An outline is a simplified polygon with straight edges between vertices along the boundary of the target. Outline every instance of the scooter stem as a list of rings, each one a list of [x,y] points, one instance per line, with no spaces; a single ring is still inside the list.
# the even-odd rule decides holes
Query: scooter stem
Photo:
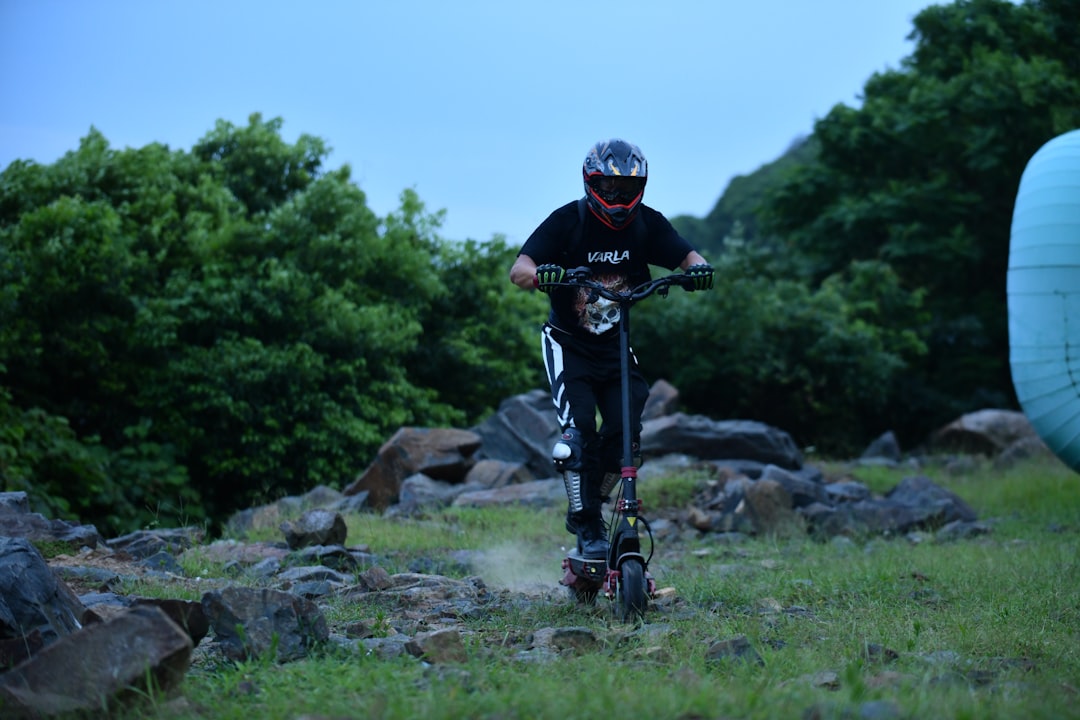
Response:
[[[630,310],[631,302],[624,302],[619,323],[620,329],[620,352],[621,372],[623,463],[622,461],[623,499],[630,508],[636,508],[636,472],[630,472],[634,469],[631,421],[630,364]]]

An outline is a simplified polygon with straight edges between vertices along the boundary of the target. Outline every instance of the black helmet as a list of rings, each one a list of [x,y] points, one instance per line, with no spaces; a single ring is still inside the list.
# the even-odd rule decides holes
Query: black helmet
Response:
[[[587,203],[594,215],[611,228],[618,229],[626,226],[633,218],[638,206],[641,202],[647,179],[647,163],[640,149],[635,145],[619,139],[600,141],[590,149],[583,164],[583,173]]]

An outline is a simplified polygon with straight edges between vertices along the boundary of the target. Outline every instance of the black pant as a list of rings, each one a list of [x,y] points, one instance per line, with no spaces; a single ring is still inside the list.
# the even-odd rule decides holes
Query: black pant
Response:
[[[621,378],[620,348],[617,334],[608,341],[585,341],[545,324],[542,334],[544,360],[561,431],[574,426],[580,431],[584,442],[582,475],[586,494],[599,492],[600,480],[605,472],[619,473],[623,464]],[[631,349],[630,356],[630,415],[632,427],[632,442],[637,443],[640,438],[642,413],[649,394],[649,386]],[[597,430],[597,410],[603,422]]]

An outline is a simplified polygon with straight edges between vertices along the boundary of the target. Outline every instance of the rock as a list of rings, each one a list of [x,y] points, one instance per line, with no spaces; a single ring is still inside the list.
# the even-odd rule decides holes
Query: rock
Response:
[[[277,662],[287,662],[305,657],[310,648],[327,640],[329,632],[325,617],[315,604],[309,600],[290,593],[276,590],[234,586],[204,594],[201,604],[224,654],[234,660],[266,657],[272,651]]]
[[[773,480],[764,479],[751,483],[747,488],[745,497],[756,531],[762,534],[782,536],[805,533],[805,522],[793,509],[791,496],[780,482]]]
[[[653,383],[650,389],[648,398],[643,411],[642,420],[650,420],[673,414],[678,407],[680,396],[679,392],[675,387],[665,380],[661,379]]]
[[[1002,450],[994,460],[994,466],[999,469],[1004,469],[1010,467],[1019,461],[1033,457],[1053,457],[1053,453],[1041,438],[1037,436],[1023,437],[1016,440]]]
[[[393,581],[387,571],[383,567],[375,566],[360,574],[357,579],[359,587],[368,592],[385,590],[393,586]]]
[[[139,561],[139,564],[149,569],[154,572],[171,574],[179,576],[185,575],[183,568],[175,557],[167,551],[162,550],[154,554]]]
[[[25,538],[0,537],[0,639],[18,639],[38,631],[45,646],[81,628],[86,609],[74,594],[52,571],[30,541]]]
[[[966,539],[991,533],[991,527],[985,523],[974,521],[955,520],[944,525],[934,534],[934,541],[940,543]]]
[[[487,490],[481,490],[466,492],[457,496],[451,504],[455,507],[482,507],[494,505],[517,504],[540,506],[548,506],[561,503],[565,505],[566,497],[564,484],[561,479],[547,479]]]
[[[300,549],[286,558],[289,566],[313,564],[326,567],[344,573],[351,573],[369,560],[370,556],[366,551],[355,548],[350,549],[340,545],[312,545]]]
[[[995,409],[985,409],[964,415],[934,432],[931,437],[930,444],[934,452],[945,453],[979,454],[989,456],[995,456],[1020,439],[1037,437],[1037,433],[1024,413],[1016,411]]]
[[[351,574],[339,572],[328,567],[319,565],[315,566],[295,567],[289,568],[277,574],[275,579],[286,584],[311,582],[316,581],[330,581],[338,585],[343,586],[351,584],[355,577]]]
[[[748,663],[764,667],[764,661],[758,652],[754,649],[744,634],[732,638],[715,642],[706,650],[705,657],[706,662],[712,664],[721,664],[734,661]]]
[[[23,491],[6,491],[0,493],[0,514],[8,513],[21,515],[30,513],[29,499],[27,493]]]
[[[592,652],[603,648],[604,643],[594,630],[586,627],[575,627],[553,628],[549,627],[537,630],[533,633],[527,648],[531,650],[536,649],[575,653]]]
[[[927,506],[915,507],[881,498],[873,498],[837,507],[838,514],[846,517],[852,534],[864,535],[869,534],[895,535],[908,533],[914,530],[934,528],[940,525],[946,509],[942,506]]]
[[[202,542],[205,534],[202,528],[190,527],[191,528],[169,529],[141,530],[108,540],[106,544],[112,550],[126,553],[137,558],[148,558],[162,552],[172,555],[176,555]]]
[[[288,547],[293,550],[316,545],[344,545],[347,534],[347,527],[344,519],[339,513],[327,510],[316,509],[304,512],[295,522],[286,521],[281,524],[280,528],[284,535]]]
[[[351,484],[343,491],[346,496],[368,491],[368,501],[377,509],[385,509],[398,500],[402,481],[413,474],[421,473],[433,479],[456,483],[462,482],[476,460],[472,456],[482,444],[481,436],[471,431],[454,429],[401,428],[381,447],[374,462]]]
[[[492,459],[518,464],[527,469],[532,479],[552,477],[556,472],[551,458],[551,449],[560,435],[550,393],[539,389],[503,400],[496,412],[481,424],[471,429],[481,438],[482,444],[477,454],[477,460]]]
[[[289,555],[289,549],[284,543],[252,542],[242,542],[235,540],[218,540],[183,553],[181,559],[190,559],[194,561],[204,559],[213,562],[232,562],[243,566],[252,565],[269,560],[283,561]]]
[[[799,508],[800,514],[805,518],[812,533],[819,536],[879,534],[903,534],[918,530],[935,530],[955,521],[973,522],[976,514],[964,501],[953,493],[937,485],[925,476],[905,477],[883,497],[867,497],[860,500],[832,503],[826,498]]]
[[[687,511],[686,522],[692,527],[703,532],[708,532],[712,527],[713,522],[711,515],[707,512],[695,506],[690,506]]]
[[[407,635],[399,634],[386,637],[364,639],[360,641],[365,650],[365,654],[372,655],[382,661],[393,660],[407,655],[406,646],[410,639]]]
[[[90,625],[43,649],[31,659],[0,676],[0,702],[5,718],[36,717],[68,713],[101,711],[102,705],[133,689],[145,691],[150,683],[156,690],[169,693],[180,684],[190,664],[192,645],[191,638],[158,607],[134,607],[105,622]]]
[[[823,503],[815,502],[808,505],[798,508],[798,512],[805,518],[811,534],[820,539],[856,535],[864,531],[864,527],[857,522],[852,512],[848,509],[842,509]]]
[[[790,495],[794,507],[802,507],[815,502],[823,502],[827,501],[825,489],[822,483],[808,478],[796,471],[792,471],[775,465],[769,464],[764,467],[760,475],[760,480],[771,480],[779,482]]]
[[[975,511],[956,494],[935,484],[930,478],[923,476],[904,477],[900,483],[886,494],[886,498],[896,503],[912,508],[932,512],[925,517],[926,529],[932,529],[956,520],[973,521],[977,520]]]
[[[902,459],[902,455],[898,440],[892,431],[887,431],[873,441],[871,443],[860,456],[860,460],[874,460],[878,459],[894,462],[898,462]]]
[[[833,483],[828,483],[824,485],[825,497],[830,503],[843,502],[849,502],[863,500],[870,498],[872,494],[871,490],[867,486],[862,483],[854,481],[841,481]]]
[[[497,488],[531,481],[536,478],[523,463],[491,459],[481,459],[469,471],[465,478],[465,485],[482,488]]]
[[[801,676],[799,680],[812,686],[833,691],[840,689],[840,684],[839,675],[834,671],[828,670],[818,671],[818,672]]]
[[[82,547],[96,548],[103,540],[95,527],[88,525],[81,525],[58,519],[46,519],[42,514],[30,512],[28,496],[21,490],[11,492],[0,492],[0,537],[24,538],[37,542],[56,542],[64,544],[75,552]]]
[[[288,517],[294,517],[307,510],[316,509],[327,509],[339,512],[344,512],[360,510],[367,498],[367,493],[360,493],[347,497],[338,491],[323,485],[318,485],[302,495],[282,498],[273,503],[238,511],[231,516],[226,524],[227,534],[240,538],[245,537],[253,530],[278,528],[283,520]]]
[[[39,629],[35,628],[22,637],[14,638],[0,639],[0,673],[4,672],[35,654],[46,645]]]
[[[650,456],[677,453],[686,454],[702,459],[742,459],[774,464],[782,468],[793,470],[802,467],[803,457],[789,434],[760,422],[743,420],[716,421],[703,416],[677,413],[643,423],[641,442],[643,455]]]
[[[459,631],[455,629],[441,629],[432,632],[424,633],[419,633],[405,644],[406,651],[411,655],[422,658],[429,662],[441,664],[446,663],[464,663],[467,659],[467,654]]]
[[[187,634],[191,640],[193,647],[197,646],[209,631],[209,623],[204,611],[200,602],[167,598],[135,598],[132,603],[132,607],[157,607],[163,612]]]
[[[483,489],[477,486],[471,486],[467,483],[456,484],[435,480],[421,473],[417,473],[405,479],[401,484],[400,495],[397,507],[402,515],[421,510],[437,509],[449,506],[457,496],[465,492]]]

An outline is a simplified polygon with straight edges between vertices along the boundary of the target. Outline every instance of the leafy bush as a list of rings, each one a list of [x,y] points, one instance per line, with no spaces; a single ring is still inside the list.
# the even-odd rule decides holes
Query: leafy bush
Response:
[[[522,340],[536,301],[505,282],[511,254],[504,244],[452,246],[437,235],[441,214],[428,214],[414,191],[403,192],[400,210],[381,220],[370,211],[346,169],[322,172],[325,144],[306,135],[291,146],[280,138],[281,121],[252,116],[244,129],[222,122],[188,154],[155,145],[115,152],[96,130],[51,167],[16,161],[0,175],[0,362],[7,367],[7,485],[38,487],[35,497],[56,512],[118,531],[174,517],[222,519],[233,510],[323,484],[341,486],[367,465],[383,441],[402,425],[447,426],[477,421],[506,396],[532,387],[539,373]]]
[[[133,442],[114,452],[102,445],[97,437],[78,438],[65,418],[49,414],[38,408],[22,410],[11,404],[11,394],[0,386],[0,488],[6,492],[21,491],[27,493],[31,509],[48,517],[72,520],[91,519],[100,524],[101,531],[159,523],[174,526],[202,518],[202,510],[181,466],[177,466],[170,452],[155,443]]]
[[[681,392],[685,409],[714,417],[755,419],[787,430],[803,445],[816,444],[825,452],[848,453],[866,439],[863,433],[882,432],[881,415],[893,400],[907,364],[925,350],[915,330],[921,318],[920,294],[904,292],[891,268],[881,263],[855,263],[814,289],[805,280],[773,278],[760,272],[758,249],[733,243],[717,262],[714,290],[706,293],[674,293],[666,300],[642,304],[633,316],[634,347],[649,377],[670,380]]]

